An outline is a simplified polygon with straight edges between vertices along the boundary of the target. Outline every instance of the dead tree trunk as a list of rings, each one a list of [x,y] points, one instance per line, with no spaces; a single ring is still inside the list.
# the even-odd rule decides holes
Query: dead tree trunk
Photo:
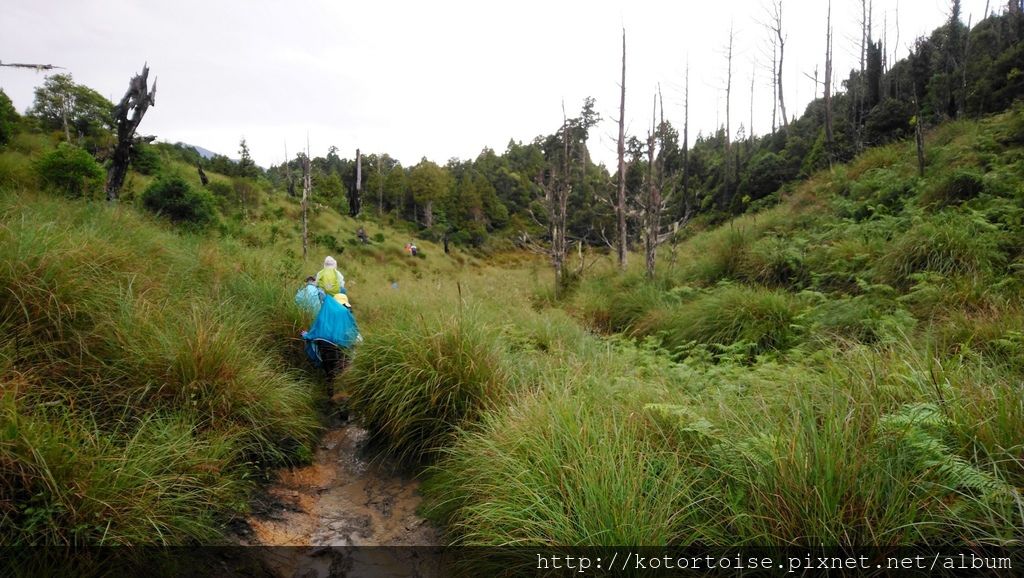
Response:
[[[728,211],[731,204],[733,191],[732,192],[731,147],[731,92],[732,62],[734,39],[734,27],[730,25],[729,40],[727,48],[727,75],[726,98],[726,115],[723,164],[723,176],[724,192],[721,203],[721,209]]]
[[[660,198],[656,203],[657,189],[655,182],[654,159],[656,126],[655,121],[657,105],[656,96],[652,108],[652,122],[647,141],[648,164],[647,171],[647,192],[644,209],[644,245],[646,276],[653,279],[655,267],[655,245],[657,233],[655,221],[655,215],[660,205]]]
[[[307,154],[301,160],[303,172],[303,189],[301,202],[302,210],[302,235],[303,259],[307,259],[308,247],[308,205],[311,189],[311,171],[309,154],[307,144]]]
[[[773,37],[772,44],[773,53],[772,68],[772,79],[773,99],[772,122],[772,134],[776,133],[777,125],[778,93],[777,54],[777,46]]]
[[[865,107],[867,87],[866,80],[866,65],[867,47],[871,41],[870,34],[870,11],[868,5],[868,0],[861,0],[862,15],[861,24],[861,37],[859,75],[852,88],[854,91],[854,123],[855,147],[857,151],[863,150],[863,122],[865,114]]]
[[[649,279],[653,279],[655,274],[657,246],[662,242],[661,235],[661,214],[663,207],[664,175],[664,150],[663,131],[665,127],[663,106],[660,88],[652,108],[652,120],[651,131],[648,138],[648,192],[645,210],[645,258],[646,274]],[[661,110],[661,120],[659,124],[654,123],[659,106]],[[655,148],[660,143],[657,164],[655,160]]]
[[[749,143],[753,143],[754,129],[754,118],[755,84],[757,63],[755,58],[752,62],[751,88],[750,97],[750,121],[748,129],[748,139]]]
[[[618,143],[617,149],[618,155],[618,192],[615,206],[617,221],[616,245],[619,269],[625,271],[627,262],[626,198],[625,150],[624,115],[625,97],[626,59],[626,36],[623,28],[622,39],[622,61],[619,119]]]
[[[356,150],[356,160],[355,179],[349,197],[349,213],[351,217],[358,217],[361,207],[361,154],[359,149]]]
[[[965,37],[962,57],[961,60],[961,70],[962,74],[961,85],[961,102],[958,111],[959,116],[963,116],[966,114],[967,98],[967,77],[968,61],[967,59],[970,46],[971,22],[973,15],[969,15]]]
[[[782,0],[774,0],[772,4],[771,25],[771,29],[775,36],[775,39],[778,46],[778,64],[776,68],[777,81],[776,79],[778,103],[782,119],[782,127],[788,127],[788,119],[784,102],[783,79],[784,47],[786,37],[783,32],[783,5]]]
[[[151,91],[147,88],[147,83],[149,70],[148,65],[144,65],[141,74],[135,76],[130,80],[129,88],[119,103],[113,110],[113,115],[117,125],[117,141],[107,176],[106,197],[108,201],[117,201],[129,164],[131,150],[135,139],[135,132],[148,108],[155,105],[156,81]]]
[[[829,0],[828,7],[826,29],[826,46],[824,88],[825,126],[826,156],[828,157],[829,167],[832,168],[833,156],[833,129],[831,87],[832,71],[832,38],[831,15],[831,0]]]
[[[689,175],[688,133],[689,101],[688,97],[689,93],[689,63],[687,58],[684,98],[684,118],[683,141],[683,194],[684,212],[688,212],[690,200],[689,191]]]
[[[563,102],[563,123],[562,132],[563,148],[560,168],[557,164],[551,167],[548,179],[542,183],[547,207],[549,214],[550,255],[555,275],[555,293],[556,299],[561,296],[566,284],[565,271],[565,264],[567,253],[567,213],[568,199],[571,189],[571,178],[569,164],[570,155],[569,142],[569,124],[565,114]]]

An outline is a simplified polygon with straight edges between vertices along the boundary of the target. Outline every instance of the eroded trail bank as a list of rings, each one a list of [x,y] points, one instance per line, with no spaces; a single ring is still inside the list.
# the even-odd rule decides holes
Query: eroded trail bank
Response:
[[[381,460],[372,460],[363,454],[368,432],[351,422],[338,422],[322,437],[311,465],[277,471],[274,482],[254,506],[254,512],[239,532],[241,542],[252,546],[280,546],[265,549],[266,564],[279,576],[333,576],[356,575],[391,576],[437,576],[436,557],[428,556],[426,547],[440,545],[440,533],[415,512],[420,502],[417,481],[397,471],[394,465]],[[366,548],[374,546],[399,546],[395,548]]]

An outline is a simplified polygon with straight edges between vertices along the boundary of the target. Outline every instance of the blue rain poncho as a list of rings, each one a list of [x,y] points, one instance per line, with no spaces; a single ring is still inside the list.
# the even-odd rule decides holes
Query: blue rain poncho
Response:
[[[295,303],[301,308],[315,315],[320,311],[322,298],[321,291],[315,284],[307,283],[297,291],[295,298]]]
[[[307,343],[305,347],[307,355],[314,364],[320,366],[322,358],[318,345],[318,341],[325,341],[342,348],[352,348],[359,338],[359,333],[355,318],[348,307],[342,305],[332,298],[327,298],[323,302],[317,315],[309,331],[302,334]]]

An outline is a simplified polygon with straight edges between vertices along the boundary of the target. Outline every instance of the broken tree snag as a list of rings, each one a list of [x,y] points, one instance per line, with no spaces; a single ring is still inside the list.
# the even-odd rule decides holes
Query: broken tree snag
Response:
[[[360,149],[356,149],[355,174],[353,185],[350,190],[349,199],[349,213],[351,217],[357,217],[361,209],[361,199],[362,183],[361,164],[362,162]]]
[[[151,90],[148,90],[147,82],[149,70],[148,65],[144,65],[142,73],[133,77],[130,82],[128,90],[113,111],[113,115],[117,125],[117,141],[108,171],[106,194],[108,202],[117,200],[119,191],[123,183],[128,167],[131,151],[134,141],[134,134],[149,106],[155,106],[156,82]]]

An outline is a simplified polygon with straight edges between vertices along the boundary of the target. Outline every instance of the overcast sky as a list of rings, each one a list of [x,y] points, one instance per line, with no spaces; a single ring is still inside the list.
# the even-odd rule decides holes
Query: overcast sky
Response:
[[[771,55],[763,25],[767,0],[656,1],[636,0],[625,2],[572,0],[353,2],[322,0],[283,2],[235,0],[157,2],[117,0],[5,0],[0,23],[0,61],[55,64],[116,103],[145,61],[158,81],[156,106],[148,111],[139,131],[169,142],[184,141],[237,159],[240,138],[246,138],[255,161],[265,167],[283,161],[285,145],[293,156],[309,140],[312,156],[321,156],[334,144],[342,157],[354,157],[357,146],[365,153],[387,152],[409,167],[423,156],[442,164],[452,157],[473,158],[486,146],[503,153],[510,139],[526,142],[560,128],[563,99],[569,116],[577,115],[585,96],[594,96],[604,121],[593,132],[591,152],[596,161],[614,165],[622,27],[627,33],[627,133],[643,136],[650,124],[652,96],[661,83],[667,119],[681,130],[683,121],[682,91],[687,58],[690,64],[691,140],[725,122],[726,45],[731,22],[735,30],[731,124],[734,135],[741,123],[750,131],[752,74],[754,81],[754,131],[759,135],[772,128]],[[784,0],[785,57],[783,85],[788,114],[799,116],[813,96],[815,66],[823,73],[825,0]],[[931,31],[949,16],[948,0],[899,0],[899,44],[896,40],[897,0],[873,0],[875,37],[888,36],[888,54],[904,57],[915,37]],[[860,0],[832,0],[836,76],[843,79],[859,60]],[[45,74],[0,66],[0,85],[21,112],[28,108]],[[962,0],[963,19],[978,22],[986,0]],[[994,0],[992,10],[1002,10],[1005,2]]]

